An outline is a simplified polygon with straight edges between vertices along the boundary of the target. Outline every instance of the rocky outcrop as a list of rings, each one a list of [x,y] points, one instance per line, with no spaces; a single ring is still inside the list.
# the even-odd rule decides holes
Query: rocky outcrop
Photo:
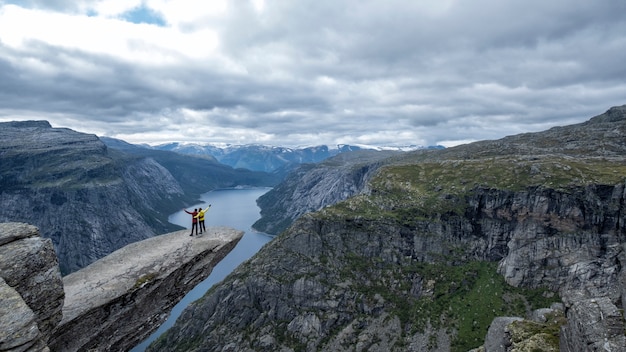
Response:
[[[63,277],[66,296],[63,312],[63,319],[54,332],[49,344],[53,351],[76,351],[80,350],[121,351],[130,349],[146,338],[166,319],[171,308],[190,290],[209,275],[215,265],[231,251],[243,235],[241,231],[223,227],[215,227],[198,237],[190,237],[187,230],[180,231],[155,237],[128,245],[78,271]]]
[[[523,321],[523,318],[519,317],[498,317],[491,323],[485,341],[484,350],[487,352],[505,352],[510,349],[511,345],[512,345],[511,338],[509,331],[509,326],[514,322]]]
[[[46,351],[47,343],[52,331],[61,320],[64,295],[63,286],[59,269],[52,242],[48,239],[41,238],[36,227],[21,223],[0,223],[0,351]]]
[[[62,279],[51,241],[40,237],[36,227],[21,223],[0,223],[0,351],[14,352],[31,351],[77,351],[82,350],[115,351],[128,350],[147,337],[166,319],[172,307],[190,290],[209,275],[215,265],[231,251],[241,238],[243,232],[223,227],[212,227],[202,236],[191,238],[185,230],[155,237],[129,245]]]
[[[303,217],[287,232],[268,245],[246,266],[240,269],[202,301],[189,307],[180,320],[150,351],[167,350],[183,340],[198,341],[190,350],[218,351],[227,344],[242,350],[278,350],[291,348],[309,350],[347,350],[339,346],[353,346],[360,341],[379,350],[395,351],[450,350],[450,339],[444,347],[436,327],[409,334],[407,325],[390,327],[399,306],[393,304],[394,294],[407,300],[410,291],[417,300],[425,296],[427,283],[422,273],[411,268],[419,262],[440,263],[443,257],[458,263],[470,260],[500,261],[500,270],[512,284],[549,287],[563,296],[568,322],[563,331],[578,327],[584,330],[593,315],[599,334],[574,334],[581,340],[577,344],[572,336],[566,338],[576,346],[566,351],[581,351],[602,333],[602,341],[617,350],[624,347],[624,319],[617,314],[621,301],[620,280],[622,263],[617,256],[622,247],[613,245],[624,235],[623,230],[604,232],[626,221],[623,203],[618,200],[616,208],[610,201],[612,195],[624,188],[622,184],[608,190],[591,187],[566,194],[558,193],[546,198],[542,189],[518,193],[484,191],[469,199],[468,214],[459,217],[448,215],[403,226],[393,221],[327,217],[323,215]],[[606,308],[584,313],[577,312],[588,305],[589,293],[603,301]],[[376,293],[377,279],[386,287],[377,297],[365,298],[359,286]],[[572,297],[573,290],[586,290],[586,294],[578,298]],[[390,272],[378,269],[393,266]],[[402,291],[403,282],[410,290]],[[242,329],[254,325],[254,330]],[[433,338],[441,342],[432,345]],[[421,345],[415,341],[428,341]]]
[[[567,303],[568,309],[567,316],[568,320],[568,324],[564,325],[561,331],[561,345],[560,351],[565,352],[588,351],[626,351],[626,337],[624,333],[625,326],[624,322],[623,309],[619,306],[607,296],[591,297],[587,295],[582,295],[577,299],[572,299],[570,294]]]
[[[549,308],[538,309],[525,318],[519,317],[498,317],[494,319],[490,325],[486,336],[484,345],[471,351],[472,352],[514,352],[531,351],[554,352],[562,351],[559,341],[559,332],[561,328],[566,322],[564,315],[563,305],[558,303]]]

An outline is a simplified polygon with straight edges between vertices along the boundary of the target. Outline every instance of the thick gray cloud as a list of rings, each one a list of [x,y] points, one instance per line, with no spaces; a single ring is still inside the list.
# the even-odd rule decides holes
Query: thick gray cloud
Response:
[[[496,0],[366,1],[180,1],[156,0],[132,1],[95,0],[89,1],[0,1],[0,120],[43,118],[55,125],[137,142],[181,141],[272,144],[285,146],[345,143],[358,143],[378,145],[453,144],[545,129],[553,126],[581,122],[614,106],[626,104],[626,8],[624,1],[500,1]],[[162,27],[140,18],[141,14],[157,16]],[[34,24],[47,21],[48,31],[34,30]]]

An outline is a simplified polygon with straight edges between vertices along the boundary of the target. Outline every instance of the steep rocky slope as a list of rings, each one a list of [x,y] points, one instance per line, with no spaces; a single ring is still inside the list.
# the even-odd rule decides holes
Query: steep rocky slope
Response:
[[[284,181],[258,199],[257,203],[261,209],[261,218],[252,226],[257,230],[271,234],[278,234],[283,231],[296,219],[306,213],[319,210],[326,206],[331,205],[363,191],[367,186],[367,181],[388,158],[402,153],[395,151],[382,151],[365,150],[344,153],[318,164],[306,164],[299,167],[289,174]]]
[[[360,193],[336,205],[302,216],[287,230],[185,311],[175,326],[150,347],[150,351],[302,351],[464,351],[481,346],[493,320],[486,348],[505,344],[517,348],[570,351],[626,351],[625,326],[621,312],[626,300],[625,244],[626,150],[626,106],[621,106],[581,124],[435,151],[414,152],[388,161],[366,179]],[[562,304],[562,318],[546,318],[544,323],[527,323],[522,319],[539,315],[535,309],[548,307]],[[518,327],[531,326],[534,333],[512,340],[509,334],[494,341],[494,331],[524,331]],[[559,317],[558,311],[550,310],[550,317]],[[500,315],[519,318],[494,319]]]
[[[244,185],[259,186],[273,186],[281,180],[280,175],[244,169],[237,169],[219,162],[210,155],[187,155],[170,151],[157,150],[132,144],[119,140],[105,137],[100,138],[109,148],[121,151],[128,155],[141,158],[151,158],[167,169],[178,182],[186,194],[200,194],[216,188],[226,188]]]
[[[128,245],[78,271],[63,277],[65,296],[62,320],[53,332],[49,345],[53,351],[73,351],[86,350],[109,351],[127,351],[146,338],[165,321],[171,309],[188,292],[208,276],[213,269],[235,246],[243,235],[242,231],[224,227],[209,227],[204,235],[192,237],[184,230],[154,237]]]
[[[161,213],[158,204],[169,202],[181,204],[185,197],[182,189],[165,168],[152,160],[133,158],[121,163],[96,136],[59,128],[52,128],[46,121],[5,123],[0,124],[0,202],[4,205],[0,210],[0,221],[9,221],[31,223],[42,229],[42,236],[52,239],[59,258],[62,272],[67,273],[82,267],[124,245],[178,228],[167,222],[166,214]]]

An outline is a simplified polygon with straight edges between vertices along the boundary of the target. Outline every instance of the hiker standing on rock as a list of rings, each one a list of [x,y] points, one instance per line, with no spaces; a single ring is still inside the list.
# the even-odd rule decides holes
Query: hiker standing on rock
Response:
[[[192,225],[191,232],[190,236],[193,236],[194,228],[196,231],[196,237],[198,234],[198,220],[197,218],[198,210],[196,209],[195,208],[193,212],[190,212],[183,208],[184,211],[189,214],[192,215]]]
[[[205,231],[206,231],[205,222],[205,214],[211,206],[210,203],[207,208],[203,210],[201,209],[203,208],[199,208],[197,215],[193,218],[197,218],[198,222],[198,226],[200,230],[200,234],[202,234],[204,230]]]

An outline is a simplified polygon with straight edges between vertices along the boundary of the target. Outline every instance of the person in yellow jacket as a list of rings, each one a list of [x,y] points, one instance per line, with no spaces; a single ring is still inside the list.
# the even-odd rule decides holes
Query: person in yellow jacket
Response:
[[[205,231],[206,231],[205,222],[205,214],[211,206],[209,203],[209,206],[203,210],[202,208],[199,208],[197,215],[193,216],[198,220],[198,227],[200,231],[199,233],[202,234],[204,230]]]

